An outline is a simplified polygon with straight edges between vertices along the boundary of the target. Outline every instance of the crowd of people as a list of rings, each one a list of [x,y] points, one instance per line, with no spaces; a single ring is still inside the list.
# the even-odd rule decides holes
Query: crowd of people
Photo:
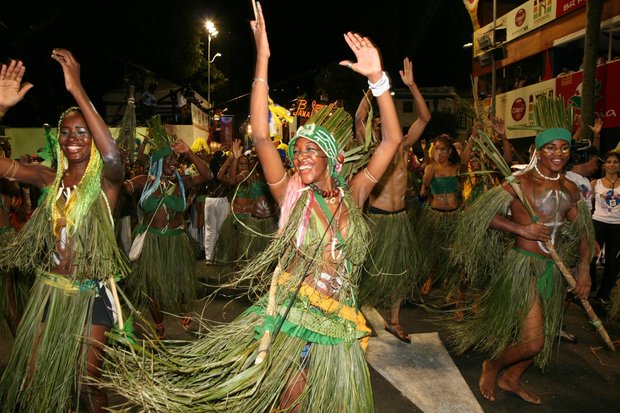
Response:
[[[620,318],[620,288],[616,288],[620,242],[620,152],[577,157],[573,144],[582,138],[563,127],[547,127],[537,133],[529,165],[512,174],[503,172],[500,163],[512,164],[512,150],[501,119],[475,123],[469,140],[458,142],[446,134],[433,137],[420,160],[412,150],[432,116],[414,79],[412,62],[406,57],[399,77],[412,94],[417,117],[404,136],[377,46],[367,37],[350,31],[343,36],[354,58],[341,60],[340,66],[369,81],[354,118],[333,104],[312,115],[282,150],[273,141],[269,123],[269,40],[261,4],[257,4],[256,19],[250,22],[256,48],[256,63],[250,101],[251,149],[234,140],[229,148],[211,145],[194,151],[154,115],[135,158],[122,153],[80,82],[80,65],[68,49],[54,49],[51,56],[62,68],[66,88],[77,104],[61,114],[57,128],[48,130],[45,162],[15,161],[5,144],[0,162],[0,309],[16,339],[0,382],[1,411],[105,411],[109,392],[122,397],[127,404],[155,411],[316,412],[371,412],[374,404],[365,352],[371,333],[362,310],[367,306],[387,312],[384,329],[406,344],[412,340],[400,325],[400,307],[406,300],[422,300],[432,289],[440,289],[446,302],[459,303],[455,314],[449,313],[451,347],[459,353],[477,349],[490,355],[483,363],[479,384],[481,395],[493,402],[498,388],[540,405],[541,397],[522,386],[522,376],[531,365],[546,366],[561,332],[567,291],[555,253],[575,272],[575,285],[567,292],[584,301],[593,293],[608,309],[609,318]],[[253,304],[231,323],[211,326],[191,340],[167,341],[164,313],[178,315],[182,326],[190,328],[199,290],[196,274],[198,264],[229,273],[220,287],[242,287]],[[0,70],[0,118],[25,97],[32,85],[24,81],[26,69],[22,61],[12,60]],[[153,328],[135,334],[122,312],[128,312]],[[367,156],[352,169],[343,154],[354,146]],[[489,136],[503,160],[494,160],[483,148],[479,135]],[[598,118],[591,132],[600,134],[603,124]],[[152,323],[139,310],[148,309]],[[115,212],[118,203],[127,213]]]

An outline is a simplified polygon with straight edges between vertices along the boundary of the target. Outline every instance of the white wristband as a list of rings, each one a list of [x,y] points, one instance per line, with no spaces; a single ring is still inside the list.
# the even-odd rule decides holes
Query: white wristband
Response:
[[[371,90],[372,94],[376,97],[380,96],[391,88],[390,80],[385,71],[382,71],[382,77],[376,83],[372,83],[368,80],[368,84]]]

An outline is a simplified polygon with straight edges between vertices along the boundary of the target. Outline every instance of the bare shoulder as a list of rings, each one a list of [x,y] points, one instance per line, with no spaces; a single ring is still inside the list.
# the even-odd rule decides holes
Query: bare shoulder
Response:
[[[579,189],[575,183],[569,179],[565,177],[562,178],[562,183],[566,191],[569,195],[571,199],[572,202],[576,202],[580,200],[581,198],[580,192]]]

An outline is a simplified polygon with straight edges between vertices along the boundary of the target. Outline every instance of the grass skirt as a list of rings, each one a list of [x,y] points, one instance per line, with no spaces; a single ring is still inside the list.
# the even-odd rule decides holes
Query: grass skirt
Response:
[[[51,274],[39,274],[36,279],[23,317],[19,326],[10,359],[0,382],[0,405],[3,412],[21,411],[36,412],[67,412],[76,410],[81,386],[81,380],[86,371],[87,339],[90,335],[92,306],[95,298],[95,290],[87,287],[76,287],[65,278]],[[32,356],[36,351],[36,358],[32,361]]]
[[[133,272],[127,277],[125,290],[129,293],[132,303],[137,306],[147,305],[152,300],[157,300],[161,309],[178,315],[183,311],[182,304],[190,303],[195,299],[198,286],[196,274],[196,260],[188,235],[182,230],[167,230],[173,235],[160,235],[159,229],[149,228],[145,239],[142,253],[139,259],[133,263]]]
[[[540,299],[544,320],[544,347],[534,360],[538,366],[544,367],[549,360],[553,343],[560,331],[565,293],[565,285],[561,274],[551,259],[540,256],[531,256],[511,248],[506,254],[500,269],[480,298],[478,303],[470,309],[463,320],[459,323],[450,325],[450,340],[459,354],[471,349],[489,353],[491,358],[496,358],[511,344],[522,340],[522,325],[537,295]],[[553,272],[548,285],[548,295],[537,291],[537,285],[549,264]]]
[[[421,275],[423,279],[432,274],[434,283],[439,283],[452,285],[459,281],[460,275],[459,267],[455,266],[453,261],[450,260],[450,254],[454,239],[455,230],[461,217],[462,213],[461,209],[448,212],[439,212],[428,207],[423,209],[417,220],[417,231],[421,253],[423,258],[422,268],[430,273]]]
[[[275,218],[259,219],[246,214],[229,214],[222,226],[221,230],[216,243],[215,252],[215,260],[220,264],[233,264],[242,267],[244,262],[252,259],[265,250],[271,241],[277,228],[277,222]]]
[[[420,256],[418,243],[411,224],[411,219],[408,212],[403,211],[395,214],[378,214],[368,213],[366,217],[372,239],[368,258],[364,267],[358,294],[358,298],[361,306],[368,305],[383,309],[390,309],[396,301],[410,297],[416,292],[424,281],[421,277],[428,275],[420,271]]]
[[[292,310],[277,337],[272,341],[268,358],[262,364],[254,365],[260,337],[264,326],[266,301],[265,297],[229,324],[217,327],[203,337],[195,341],[164,347],[156,343],[146,343],[144,347],[135,344],[131,349],[117,347],[106,350],[108,361],[102,379],[106,386],[147,411],[158,412],[219,412],[256,413],[277,411],[282,393],[291,377],[305,368],[306,384],[300,400],[302,412],[337,412],[364,413],[373,411],[372,391],[365,355],[359,340],[351,337],[351,333],[363,320],[362,314],[344,320],[342,306],[334,305],[329,309],[312,288],[305,286],[296,300]],[[311,343],[306,357],[301,356],[307,343]],[[279,305],[277,311],[281,316],[285,306]],[[301,310],[309,307],[314,308],[311,313]],[[314,291],[309,297],[306,291]],[[358,335],[368,334],[360,330]],[[344,330],[337,326],[347,326]]]
[[[27,275],[23,275],[17,270],[13,268],[8,268],[4,270],[0,269],[0,319],[5,319],[12,311],[17,310],[20,314],[25,307],[30,293],[30,289],[32,285],[32,276]],[[8,244],[15,236],[15,231],[12,226],[0,229],[0,248]],[[15,297],[17,309],[9,309],[9,294]]]

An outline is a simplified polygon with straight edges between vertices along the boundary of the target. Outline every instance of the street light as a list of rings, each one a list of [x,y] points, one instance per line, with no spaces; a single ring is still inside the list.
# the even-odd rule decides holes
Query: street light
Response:
[[[208,59],[207,57],[208,65],[208,82],[207,99],[209,104],[209,108],[212,107],[210,95],[211,91],[211,64],[214,59],[219,55],[219,53],[211,59],[211,40],[216,37],[218,33],[219,33],[214,24],[211,20],[207,20],[205,24],[208,34]]]
[[[213,56],[214,57],[210,59],[210,63],[214,63],[213,62],[217,57],[221,57],[222,56],[221,53],[217,52],[219,53],[217,53]]]

